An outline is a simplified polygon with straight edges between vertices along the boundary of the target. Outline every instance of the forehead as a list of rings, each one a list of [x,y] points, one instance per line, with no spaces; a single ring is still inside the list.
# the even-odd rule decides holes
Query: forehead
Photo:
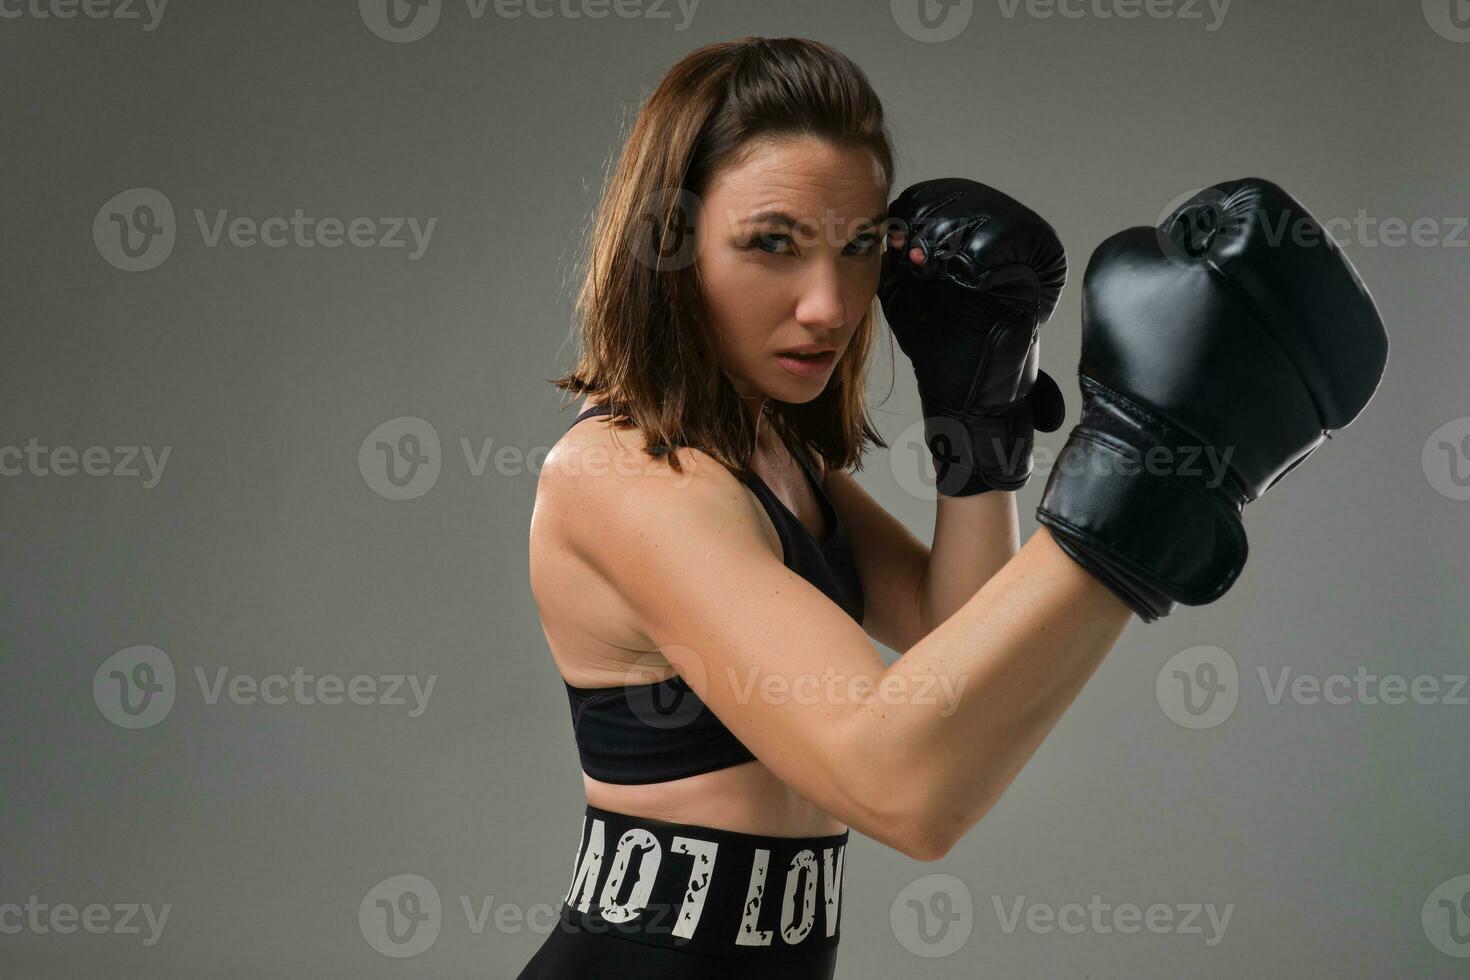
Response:
[[[862,148],[838,145],[811,137],[796,137],[770,141],[758,141],[739,158],[719,171],[711,181],[706,196],[709,204],[744,209],[780,208],[790,210],[850,209],[855,214],[870,215],[886,206],[887,189],[880,167],[872,155]]]

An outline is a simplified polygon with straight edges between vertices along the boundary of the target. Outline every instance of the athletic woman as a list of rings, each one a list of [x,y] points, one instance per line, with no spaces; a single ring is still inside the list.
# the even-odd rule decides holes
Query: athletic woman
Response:
[[[849,828],[922,861],[937,861],[998,801],[1136,614],[1146,621],[1224,594],[1246,558],[1240,510],[1361,410],[1381,376],[1387,344],[1371,300],[1330,240],[1264,239],[1274,220],[1312,221],[1285,192],[1262,180],[1219,185],[1179,208],[1161,228],[1126,231],[1099,248],[1084,282],[1083,410],[1045,490],[1038,531],[1021,548],[1015,494],[1031,477],[1033,430],[1060,427],[1062,393],[1038,367],[1038,326],[1051,315],[1066,278],[1065,254],[1053,227],[1023,204],[968,177],[921,181],[888,203],[895,165],[878,98],[852,61],[815,41],[749,38],[699,49],[672,67],[642,108],[602,197],[579,299],[580,363],[556,384],[586,400],[542,469],[530,538],[532,584],[545,634],[567,691],[588,801],[560,921],[521,978],[825,978],[834,976]],[[885,446],[866,418],[866,368],[879,331],[874,298],[915,373],[937,490],[933,543],[927,547],[853,480],[867,445]],[[886,667],[871,639],[901,654]]]

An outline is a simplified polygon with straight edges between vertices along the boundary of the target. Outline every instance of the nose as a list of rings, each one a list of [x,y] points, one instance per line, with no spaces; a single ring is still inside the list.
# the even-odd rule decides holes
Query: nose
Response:
[[[813,262],[809,271],[802,281],[796,309],[796,320],[805,326],[823,330],[837,330],[846,323],[846,310],[839,271],[834,262]]]

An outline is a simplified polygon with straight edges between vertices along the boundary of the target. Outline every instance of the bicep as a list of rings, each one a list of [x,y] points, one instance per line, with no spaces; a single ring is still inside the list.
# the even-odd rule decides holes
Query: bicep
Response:
[[[716,717],[781,780],[837,818],[861,826],[863,805],[852,771],[861,757],[849,737],[859,717],[846,695],[848,682],[860,678],[878,679],[885,665],[861,628],[829,598],[783,564],[765,543],[760,515],[739,482],[702,453],[683,488],[668,480],[634,477],[615,500],[606,500],[585,517],[602,528],[592,557],[634,610],[640,627]]]
[[[850,474],[837,470],[826,477],[824,487],[847,529],[863,588],[865,613],[863,626],[870,636],[901,654],[924,636],[919,598],[930,556],[930,549],[865,491]]]

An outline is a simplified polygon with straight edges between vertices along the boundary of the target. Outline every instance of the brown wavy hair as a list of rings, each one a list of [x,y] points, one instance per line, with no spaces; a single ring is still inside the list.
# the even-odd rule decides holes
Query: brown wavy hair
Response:
[[[610,403],[617,428],[641,428],[651,455],[667,455],[675,471],[682,471],[671,446],[696,446],[744,478],[755,446],[755,426],[717,360],[692,251],[699,202],[719,168],[737,162],[754,141],[804,136],[868,150],[891,190],[895,159],[880,101],[859,66],[835,49],[809,39],[749,37],[705,46],[687,55],[669,70],[640,109],[614,169],[609,173],[581,261],[575,332],[580,346],[576,369],[549,382],[575,396],[590,394]],[[865,373],[875,331],[875,303],[865,312],[827,387],[815,400],[797,405],[766,398],[764,416],[783,439],[821,457],[828,469],[860,468],[866,443],[886,446],[866,416]]]

